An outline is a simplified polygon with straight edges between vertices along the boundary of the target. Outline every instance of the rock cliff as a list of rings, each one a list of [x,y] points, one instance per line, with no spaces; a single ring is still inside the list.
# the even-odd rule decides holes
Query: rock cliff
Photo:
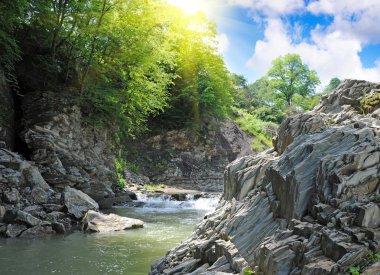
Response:
[[[152,274],[211,274],[218,272],[236,273],[249,269],[259,274],[343,274],[351,266],[371,263],[371,257],[380,247],[380,136],[380,125],[378,103],[375,99],[380,97],[380,84],[346,79],[332,94],[323,97],[320,105],[310,112],[287,118],[282,124],[274,141],[274,149],[268,150],[258,155],[242,157],[229,164],[225,170],[224,181],[224,193],[215,212],[206,216],[190,237],[152,265]]]
[[[134,143],[129,146],[131,149],[129,159],[138,166],[141,173],[155,183],[163,183],[174,186],[203,191],[214,192],[223,192],[223,170],[228,163],[239,157],[252,154],[250,139],[235,123],[230,120],[221,121],[213,120],[207,123],[203,128],[200,134],[196,134],[190,130],[179,130],[169,131],[159,135],[152,136]]]
[[[21,106],[23,113],[23,129],[20,134],[28,149],[30,159],[36,164],[47,183],[55,189],[62,190],[67,186],[81,190],[97,201],[101,206],[114,197],[114,193],[111,187],[116,182],[114,168],[116,149],[112,150],[114,142],[112,129],[100,129],[85,123],[80,108],[74,105],[69,97],[46,91],[26,94],[22,99]]]
[[[78,225],[87,211],[110,207],[116,201],[120,203],[127,200],[131,200],[128,193],[120,190],[115,194],[117,181],[114,166],[117,150],[112,137],[115,129],[99,129],[90,124],[86,124],[81,111],[70,96],[63,93],[58,95],[50,91],[26,93],[22,96],[13,96],[5,82],[0,76],[0,107],[4,107],[0,122],[0,236],[32,238],[48,234],[63,233]]]

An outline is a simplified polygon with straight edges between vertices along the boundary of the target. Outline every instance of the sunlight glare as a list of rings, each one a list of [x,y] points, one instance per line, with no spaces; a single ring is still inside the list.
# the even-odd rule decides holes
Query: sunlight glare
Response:
[[[210,11],[210,9],[208,9],[208,5],[205,2],[207,1],[197,0],[166,0],[167,2],[180,8],[186,13],[189,15],[192,15],[200,11],[202,11],[206,13],[207,15]]]

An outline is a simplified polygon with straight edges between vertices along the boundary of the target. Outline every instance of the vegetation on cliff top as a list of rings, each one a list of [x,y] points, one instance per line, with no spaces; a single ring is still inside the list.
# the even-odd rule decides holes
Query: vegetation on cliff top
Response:
[[[198,132],[205,118],[231,116],[247,131],[256,137],[254,144],[255,150],[260,150],[269,145],[276,124],[280,123],[286,114],[311,109],[318,101],[318,96],[313,96],[314,88],[319,82],[317,75],[303,63],[298,55],[291,54],[277,58],[266,76],[249,85],[244,77],[229,73],[221,56],[217,53],[216,26],[202,12],[191,15],[186,14],[180,9],[160,0],[132,1],[91,0],[79,1],[57,0],[7,1],[1,3],[0,66],[6,73],[8,81],[22,94],[33,91],[52,90],[57,92],[70,91],[92,124],[104,127],[112,125],[119,129],[121,137],[132,137],[150,128],[162,130],[190,127]]]

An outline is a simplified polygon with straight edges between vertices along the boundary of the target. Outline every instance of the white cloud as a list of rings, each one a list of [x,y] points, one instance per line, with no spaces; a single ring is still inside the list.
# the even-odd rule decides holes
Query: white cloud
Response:
[[[280,55],[284,55],[288,53],[295,53],[299,54],[304,62],[312,69],[316,70],[321,79],[323,85],[326,85],[332,77],[365,79],[372,81],[379,81],[380,77],[380,62],[377,63],[375,67],[369,69],[363,67],[359,55],[364,43],[358,38],[354,36],[347,36],[344,31],[336,30],[331,30],[327,32],[318,25],[311,33],[311,43],[304,41],[296,43],[292,40],[292,36],[288,26],[280,18],[268,18],[263,39],[256,42],[253,55],[248,61],[247,64],[253,71],[255,78],[258,78],[265,74],[269,68],[272,60]]]
[[[344,32],[348,35],[355,37],[366,43],[371,42],[380,42],[380,0],[320,0],[311,2],[307,7],[307,10],[316,15],[328,15],[333,16],[334,20],[327,30],[331,32],[338,30]]]
[[[217,39],[216,37],[218,44],[218,53],[223,54],[221,53],[226,53],[228,51],[230,43],[229,40],[228,36],[224,33],[220,33],[219,35],[218,33]]]
[[[265,16],[272,17],[289,14],[293,13],[304,8],[304,0],[229,0],[229,3],[233,5],[238,5],[243,7],[248,8],[255,14],[260,14]]]

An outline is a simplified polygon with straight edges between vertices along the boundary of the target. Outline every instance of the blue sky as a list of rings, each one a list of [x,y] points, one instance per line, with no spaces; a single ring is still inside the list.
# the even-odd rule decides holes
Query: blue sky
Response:
[[[217,0],[166,0],[172,3],[181,6],[184,10],[195,9],[203,10],[212,19],[216,22],[219,33],[220,51],[230,71],[243,75],[252,82],[264,75],[269,68],[272,60],[278,56],[288,53],[295,53],[300,54],[303,61],[312,69],[316,70],[322,81],[322,85],[326,85],[332,77],[365,79],[371,81],[380,82],[380,0]]]

